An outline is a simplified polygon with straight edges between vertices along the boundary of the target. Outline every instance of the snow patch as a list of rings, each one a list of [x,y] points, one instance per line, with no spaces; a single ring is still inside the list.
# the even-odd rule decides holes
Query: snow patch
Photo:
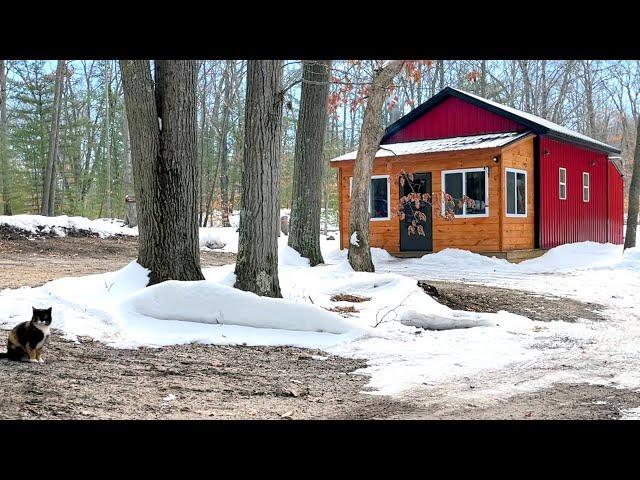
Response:
[[[354,231],[350,238],[350,244],[358,247],[360,246],[358,236],[357,231]]]

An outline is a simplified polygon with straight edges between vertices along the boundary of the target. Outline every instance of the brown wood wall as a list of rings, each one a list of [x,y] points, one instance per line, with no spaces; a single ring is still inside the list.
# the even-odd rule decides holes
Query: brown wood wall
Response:
[[[399,219],[396,213],[399,196],[399,176],[402,169],[409,173],[432,172],[432,192],[442,192],[441,175],[443,170],[489,167],[489,216],[478,218],[459,218],[449,221],[433,215],[433,248],[435,252],[451,247],[480,252],[534,248],[534,219],[533,138],[529,137],[502,150],[500,148],[454,152],[446,152],[377,158],[374,163],[373,175],[390,175],[391,219],[387,221],[370,221],[370,245],[392,252],[400,251]],[[528,171],[528,218],[505,218],[504,192],[505,170],[508,166]],[[338,162],[338,176],[341,242],[341,248],[348,247],[349,179],[353,174],[354,161]],[[492,159],[497,156],[502,158],[497,165]]]

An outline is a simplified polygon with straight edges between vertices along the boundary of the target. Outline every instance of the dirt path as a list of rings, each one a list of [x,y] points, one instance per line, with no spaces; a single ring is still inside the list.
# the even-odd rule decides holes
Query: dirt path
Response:
[[[0,359],[0,381],[3,386],[3,394],[0,398],[0,419],[264,419],[364,419],[383,418],[409,410],[408,404],[385,397],[360,393],[368,378],[350,373],[364,365],[363,361],[325,355],[321,352],[289,347],[237,347],[188,345],[130,350],[114,349],[86,338],[77,345],[54,335],[47,350],[45,364],[11,362]],[[1,331],[0,342],[6,342],[7,331]]]
[[[104,239],[93,237],[41,237],[33,239],[18,237],[7,238],[0,235],[0,290],[6,288],[17,288],[21,286],[39,286],[49,281],[66,276],[78,276],[109,272],[122,268],[137,257],[137,237],[112,237]],[[202,267],[217,266],[235,262],[235,254],[219,252],[201,252]]]
[[[0,400],[0,418],[152,418],[157,418],[374,419],[600,419],[619,418],[621,409],[640,406],[640,392],[586,384],[558,384],[546,389],[504,398],[479,393],[507,380],[491,372],[451,384],[424,387],[410,392],[400,399],[363,393],[368,377],[352,374],[366,362],[292,347],[258,347],[185,345],[152,349],[120,350],[83,338],[78,344],[64,340],[54,332],[44,365],[0,361],[0,383],[4,386]],[[112,271],[124,266],[137,256],[137,239],[126,237],[104,239],[84,237],[49,237],[32,240],[0,236],[0,289],[39,285],[63,276],[77,276]],[[596,305],[511,290],[452,282],[434,282],[441,302],[453,308],[474,311],[506,310],[543,321],[558,320],[574,321],[580,318],[602,320]],[[235,262],[235,254],[201,252],[203,267]],[[0,346],[6,343],[7,330],[0,332]]]

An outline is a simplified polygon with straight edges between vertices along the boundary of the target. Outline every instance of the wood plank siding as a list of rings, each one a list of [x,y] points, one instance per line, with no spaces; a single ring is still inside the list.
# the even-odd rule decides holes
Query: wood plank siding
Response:
[[[370,221],[370,242],[372,247],[383,248],[390,252],[400,252],[400,224],[397,212],[399,196],[399,176],[403,169],[410,174],[431,172],[433,193],[442,191],[442,171],[471,168],[488,168],[488,216],[476,218],[456,218],[451,221],[433,215],[433,252],[452,247],[481,252],[534,248],[535,239],[533,145],[533,135],[502,148],[431,153],[377,158],[374,163],[373,175],[390,175],[390,205],[391,215],[389,220]],[[527,218],[506,217],[505,194],[505,168],[514,168],[527,171],[528,195]],[[349,236],[348,227],[350,200],[350,179],[353,175],[354,161],[340,161],[333,164],[338,170],[339,204],[339,215],[341,238],[341,248],[347,248]],[[501,160],[496,164],[493,160],[495,156]]]

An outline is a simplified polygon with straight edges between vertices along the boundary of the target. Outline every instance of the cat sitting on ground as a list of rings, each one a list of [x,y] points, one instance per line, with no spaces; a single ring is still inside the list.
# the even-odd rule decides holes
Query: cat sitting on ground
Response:
[[[0,358],[6,358],[16,361],[27,361],[44,363],[42,356],[42,350],[50,334],[50,327],[52,319],[52,308],[44,309],[37,309],[32,307],[33,312],[31,320],[22,323],[13,328],[9,334],[7,342],[7,353],[0,353]]]

